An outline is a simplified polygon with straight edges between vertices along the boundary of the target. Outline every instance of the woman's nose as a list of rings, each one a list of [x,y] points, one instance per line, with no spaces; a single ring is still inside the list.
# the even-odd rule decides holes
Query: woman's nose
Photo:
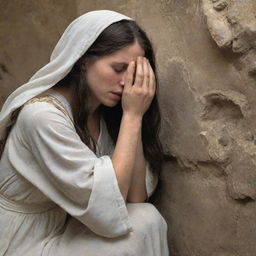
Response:
[[[120,83],[120,84],[123,88],[125,84],[125,76],[124,74],[121,78]]]

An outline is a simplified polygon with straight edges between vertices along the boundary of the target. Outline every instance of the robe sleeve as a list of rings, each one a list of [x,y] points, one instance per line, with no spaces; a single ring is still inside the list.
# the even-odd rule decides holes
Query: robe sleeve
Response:
[[[82,142],[69,118],[51,104],[44,102],[36,102],[36,103],[25,105],[18,118],[15,129],[20,142],[24,145],[24,148],[32,153],[31,161],[27,161],[26,165],[31,165],[27,169],[33,170],[29,172],[22,168],[22,161],[15,161],[17,170],[28,180],[45,194],[49,198],[62,208],[68,213],[76,218],[98,235],[106,237],[116,237],[126,234],[132,230],[125,202],[120,192],[112,162],[109,156],[98,157]],[[34,169],[32,165],[38,165]]]

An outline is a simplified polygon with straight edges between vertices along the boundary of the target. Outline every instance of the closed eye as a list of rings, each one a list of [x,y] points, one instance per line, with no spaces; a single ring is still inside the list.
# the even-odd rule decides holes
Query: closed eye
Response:
[[[113,68],[116,73],[118,73],[118,74],[123,72],[125,70],[122,68]]]
[[[120,73],[125,72],[128,66],[128,64],[126,63],[114,63],[112,66],[113,70],[117,73]]]
[[[113,70],[117,73],[121,73],[125,71],[127,69],[125,68],[117,68],[113,67]]]

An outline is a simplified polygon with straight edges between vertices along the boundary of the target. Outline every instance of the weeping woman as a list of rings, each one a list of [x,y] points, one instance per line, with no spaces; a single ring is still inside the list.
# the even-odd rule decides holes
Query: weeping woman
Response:
[[[162,149],[159,137],[160,116],[156,93],[157,85],[155,59],[151,43],[146,34],[131,18],[113,11],[101,10],[87,13],[79,17],[68,26],[53,51],[49,63],[36,72],[28,82],[17,89],[7,99],[0,114],[0,255],[63,256],[67,255],[84,256],[168,256],[166,222],[154,206],[146,202],[155,189],[162,162]]]

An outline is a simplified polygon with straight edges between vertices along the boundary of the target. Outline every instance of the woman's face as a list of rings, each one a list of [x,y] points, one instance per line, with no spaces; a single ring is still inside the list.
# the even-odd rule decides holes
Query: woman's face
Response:
[[[138,56],[144,56],[144,51],[139,44],[136,42],[110,55],[102,57],[94,61],[87,63],[82,66],[85,71],[86,80],[89,88],[90,93],[89,100],[89,106],[90,110],[94,111],[100,104],[110,107],[114,106],[120,101],[124,86],[124,81],[128,65],[130,61],[135,61]]]

